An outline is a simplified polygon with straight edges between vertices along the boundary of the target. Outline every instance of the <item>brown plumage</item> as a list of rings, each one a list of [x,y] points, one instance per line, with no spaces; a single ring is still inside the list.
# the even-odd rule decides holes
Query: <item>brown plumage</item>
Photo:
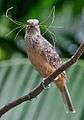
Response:
[[[54,47],[43,37],[42,36],[40,32],[39,23],[39,21],[35,19],[31,19],[27,21],[26,32],[25,36],[25,40],[27,51],[28,57],[30,60],[32,64],[40,73],[43,77],[44,78],[48,77],[49,75],[61,65],[61,60]],[[68,110],[69,111],[73,112],[75,111],[69,94],[66,84],[66,80],[67,78],[65,72],[61,73],[54,81],[55,85],[56,84],[60,91],[62,95],[64,102],[65,105]]]

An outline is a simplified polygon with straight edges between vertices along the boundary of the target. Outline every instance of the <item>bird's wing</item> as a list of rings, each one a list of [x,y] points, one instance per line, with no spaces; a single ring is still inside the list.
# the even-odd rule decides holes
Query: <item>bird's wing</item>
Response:
[[[44,53],[47,58],[50,65],[56,68],[54,69],[57,69],[61,64],[61,60],[57,52],[56,51],[56,50],[46,39],[42,37],[41,39],[43,40],[42,45],[43,45],[43,49]]]
[[[44,57],[45,55],[46,57],[46,58],[49,64],[56,69],[58,69],[58,66],[59,68],[62,64],[62,62],[57,52],[56,51],[56,50],[44,37],[40,36],[38,36],[42,38],[40,38],[42,41],[43,48],[42,46],[43,50]],[[63,77],[67,79],[67,77],[65,72],[65,70],[62,74]]]

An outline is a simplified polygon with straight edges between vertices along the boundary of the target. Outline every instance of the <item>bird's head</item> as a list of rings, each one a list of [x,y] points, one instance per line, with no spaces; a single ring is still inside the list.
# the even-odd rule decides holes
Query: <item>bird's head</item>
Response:
[[[28,21],[27,19],[26,28],[26,29],[28,33],[33,33],[31,34],[36,33],[40,33],[39,22],[37,19],[29,19]]]

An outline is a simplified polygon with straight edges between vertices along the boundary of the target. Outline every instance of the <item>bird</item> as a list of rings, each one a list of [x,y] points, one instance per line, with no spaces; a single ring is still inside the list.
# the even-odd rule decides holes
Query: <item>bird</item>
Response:
[[[28,21],[27,19],[25,34],[25,44],[28,57],[31,62],[31,63],[38,72],[42,75],[43,79],[46,78],[52,73],[56,70],[62,65],[62,61],[54,46],[43,37],[41,33],[40,28],[39,20],[37,19],[29,19]],[[58,89],[59,89],[62,96],[66,111],[69,112],[75,113],[75,109],[72,102],[67,86],[66,81],[67,83],[67,76],[65,71],[64,71],[54,79],[54,83],[55,83]]]

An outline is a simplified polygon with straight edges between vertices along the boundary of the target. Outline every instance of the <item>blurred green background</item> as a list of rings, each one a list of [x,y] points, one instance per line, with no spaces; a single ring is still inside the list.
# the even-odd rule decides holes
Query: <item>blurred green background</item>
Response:
[[[38,85],[42,78],[41,77],[33,68],[29,61],[27,59],[27,55],[26,53],[24,41],[25,29],[24,29],[20,32],[19,33],[16,39],[15,39],[17,32],[21,29],[18,29],[10,34],[8,36],[8,33],[14,29],[19,26],[9,20],[5,15],[8,8],[13,7],[15,7],[13,9],[9,11],[9,16],[14,20],[21,22],[25,24],[28,19],[34,18],[39,19],[40,23],[44,22],[43,23],[43,24],[49,26],[50,23],[52,27],[49,27],[47,33],[45,28],[41,28],[41,31],[44,37],[45,37],[52,45],[54,40],[56,47],[56,49],[63,60],[72,56],[82,42],[84,42],[84,0],[29,0],[0,0],[0,106],[2,106],[7,103],[29,92]],[[76,113],[74,114],[66,114],[61,97],[56,87],[52,84],[50,88],[45,90],[44,92],[37,97],[37,99],[21,105],[15,108],[3,116],[1,119],[12,120],[48,120],[46,119],[53,120],[84,120],[84,114],[83,116],[84,110],[84,84],[83,86],[84,80],[83,82],[84,74],[84,54],[83,54],[80,59],[77,63],[67,70],[68,79],[69,79],[68,85],[71,96],[76,109]],[[51,13],[52,11],[53,6],[55,6],[55,11],[54,16],[55,14],[54,22],[51,24],[53,17],[53,13]]]

